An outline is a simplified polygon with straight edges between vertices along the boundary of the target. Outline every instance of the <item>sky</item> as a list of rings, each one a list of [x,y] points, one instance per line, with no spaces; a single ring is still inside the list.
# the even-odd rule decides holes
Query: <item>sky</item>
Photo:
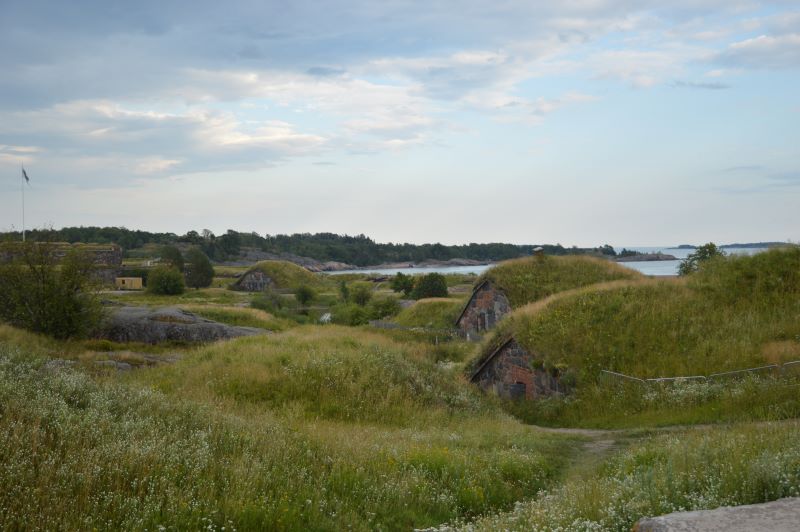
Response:
[[[707,242],[800,241],[800,1],[699,0],[403,1],[81,1],[0,0],[0,231],[22,228],[21,164],[32,180],[25,190],[26,227],[113,226],[179,233],[207,228],[219,234],[228,229],[265,234],[312,232],[365,234],[381,242],[493,242],[655,246]]]

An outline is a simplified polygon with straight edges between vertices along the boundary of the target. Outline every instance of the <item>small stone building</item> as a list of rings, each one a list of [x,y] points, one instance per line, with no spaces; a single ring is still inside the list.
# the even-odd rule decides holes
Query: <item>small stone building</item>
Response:
[[[505,294],[488,280],[484,280],[474,290],[470,298],[456,321],[456,325],[465,335],[479,335],[493,328],[500,319],[512,310]]]
[[[505,398],[533,400],[567,392],[567,388],[560,380],[557,372],[544,369],[543,365],[529,352],[518,343],[514,338],[510,338],[502,344],[485,358],[471,376],[471,382],[475,383],[485,391],[494,390],[498,396]]]
[[[143,281],[141,277],[115,277],[115,285],[118,290],[143,290]]]
[[[267,275],[263,272],[257,269],[254,269],[243,274],[235,284],[235,289],[251,292],[260,292],[275,286],[274,281]]]

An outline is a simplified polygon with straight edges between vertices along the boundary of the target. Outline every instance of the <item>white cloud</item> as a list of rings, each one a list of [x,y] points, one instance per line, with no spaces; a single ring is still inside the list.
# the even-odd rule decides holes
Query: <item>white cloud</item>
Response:
[[[749,68],[794,68],[800,66],[800,33],[792,33],[783,35],[763,35],[733,43],[718,57],[719,62]]]

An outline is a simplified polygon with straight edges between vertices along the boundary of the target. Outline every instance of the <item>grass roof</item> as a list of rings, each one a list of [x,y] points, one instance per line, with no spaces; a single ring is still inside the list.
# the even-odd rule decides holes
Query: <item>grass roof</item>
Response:
[[[396,322],[404,326],[411,327],[423,327],[443,329],[450,329],[464,303],[462,299],[442,298],[429,298],[419,300],[409,307],[402,310],[400,314],[395,318]]]
[[[238,285],[241,279],[248,274],[255,271],[260,271],[269,277],[275,284],[276,288],[295,288],[301,285],[306,285],[311,287],[320,288],[325,285],[325,280],[321,274],[316,274],[298,265],[287,261],[275,260],[269,260],[256,263],[244,273],[234,285]]]
[[[486,271],[476,282],[476,287],[487,279],[504,292],[512,307],[516,308],[551,295],[558,292],[602,282],[626,279],[643,279],[642,274],[608,260],[583,256],[542,256],[540,257],[527,257],[506,261]]]

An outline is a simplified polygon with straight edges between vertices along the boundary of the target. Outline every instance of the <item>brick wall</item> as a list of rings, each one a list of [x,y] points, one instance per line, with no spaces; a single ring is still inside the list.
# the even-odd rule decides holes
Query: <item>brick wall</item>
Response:
[[[537,366],[534,355],[530,353],[513,339],[499,349],[492,358],[472,379],[485,391],[493,390],[500,396],[505,398],[533,400],[557,394],[562,394],[568,391],[556,375]]]
[[[474,292],[458,323],[459,328],[465,333],[480,333],[492,329],[511,309],[507,298],[503,292],[495,288],[490,282],[486,282]]]

